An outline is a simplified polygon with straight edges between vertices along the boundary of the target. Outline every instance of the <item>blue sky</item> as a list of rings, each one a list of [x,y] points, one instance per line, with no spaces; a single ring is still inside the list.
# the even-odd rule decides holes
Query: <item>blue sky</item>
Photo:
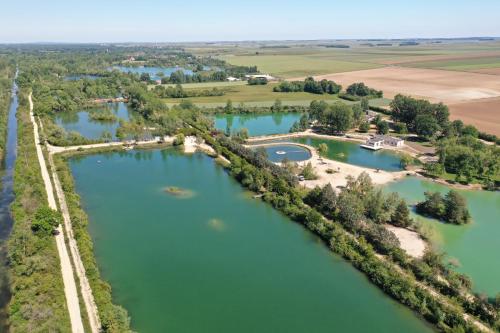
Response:
[[[0,42],[112,42],[139,41],[158,42],[181,41],[263,40],[300,39],[373,38],[447,37],[472,36],[500,36],[500,1],[496,0],[375,0],[342,1],[332,0],[297,1],[293,0],[163,0],[78,0],[34,0],[14,1],[4,0],[1,6],[0,23]]]

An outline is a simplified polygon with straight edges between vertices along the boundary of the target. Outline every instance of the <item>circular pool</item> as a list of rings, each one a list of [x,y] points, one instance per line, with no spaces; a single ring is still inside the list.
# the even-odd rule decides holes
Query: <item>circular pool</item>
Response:
[[[297,145],[291,144],[277,144],[268,146],[256,147],[253,149],[264,149],[269,160],[273,162],[277,163],[281,162],[286,159],[287,160],[296,162],[303,161],[307,160],[311,158],[311,152],[307,149],[303,147]]]

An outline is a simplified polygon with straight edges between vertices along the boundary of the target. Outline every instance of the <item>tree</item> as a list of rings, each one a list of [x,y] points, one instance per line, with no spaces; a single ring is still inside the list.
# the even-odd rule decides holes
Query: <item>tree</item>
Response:
[[[440,219],[444,216],[445,210],[445,205],[444,200],[442,196],[439,192],[424,192],[425,200],[421,202],[416,205],[416,209],[417,213],[434,217]]]
[[[312,165],[311,162],[308,162],[304,167],[301,173],[302,176],[307,180],[312,180],[317,179],[317,177],[316,173],[315,173]]]
[[[333,133],[344,133],[348,130],[352,128],[353,117],[352,114],[352,110],[349,106],[342,103],[334,103],[330,108],[326,115],[327,119],[327,123]]]
[[[228,99],[224,108],[224,112],[227,113],[232,113],[233,111],[234,110],[232,101],[229,98],[229,101]]]
[[[406,203],[404,199],[402,199],[396,207],[396,208],[391,218],[391,224],[392,224],[399,227],[407,227],[411,225],[412,221],[410,217],[410,212]]]
[[[445,197],[445,207],[444,218],[447,222],[455,224],[467,224],[470,220],[470,214],[467,207],[466,199],[456,191],[452,190],[447,193]]]
[[[247,128],[241,128],[237,133],[238,138],[243,141],[248,139],[249,137],[249,132]]]
[[[320,200],[319,204],[321,208],[322,211],[327,211],[329,216],[333,216],[333,213],[335,210],[336,205],[337,197],[336,193],[330,183],[326,184],[321,190],[320,195]]]
[[[359,126],[359,125],[363,120],[363,116],[364,112],[359,104],[355,104],[350,108],[352,108],[353,126]]]
[[[185,137],[183,133],[179,133],[175,138],[173,142],[174,147],[175,146],[178,146],[183,145],[185,141]]]
[[[395,122],[393,126],[396,133],[401,134],[406,134],[408,133],[408,129],[406,125],[406,124],[399,122]]]
[[[37,234],[41,236],[47,236],[52,234],[57,226],[61,223],[61,218],[60,214],[56,211],[45,205],[37,210],[34,216],[31,227],[33,231]]]
[[[320,155],[324,155],[327,154],[329,148],[327,144],[325,143],[320,143],[318,146],[318,151]]]
[[[389,126],[387,122],[386,121],[382,121],[377,124],[377,133],[383,135],[387,134],[389,131]]]
[[[425,138],[428,139],[435,135],[436,133],[439,129],[440,128],[438,123],[436,119],[432,116],[427,114],[423,114],[418,116],[415,118],[415,130],[416,134]]]
[[[369,99],[365,97],[363,97],[362,99],[361,97],[360,105],[363,111],[365,111],[369,110]]]
[[[404,169],[406,169],[409,165],[413,163],[413,158],[409,155],[405,154],[401,156],[400,161],[400,166]]]
[[[314,121],[315,120],[320,122],[324,122],[324,115],[327,110],[328,110],[329,106],[325,101],[319,101],[313,100],[310,104],[309,110],[310,108],[309,115],[310,119]]]
[[[360,124],[359,129],[359,131],[365,133],[369,131],[370,127],[370,126],[369,122],[365,121],[364,121]]]
[[[281,112],[283,108],[282,107],[282,103],[280,99],[276,99],[272,107],[271,108],[272,112]]]
[[[468,125],[462,128],[461,135],[465,136],[468,135],[473,137],[476,138],[479,136],[479,131],[472,125]]]

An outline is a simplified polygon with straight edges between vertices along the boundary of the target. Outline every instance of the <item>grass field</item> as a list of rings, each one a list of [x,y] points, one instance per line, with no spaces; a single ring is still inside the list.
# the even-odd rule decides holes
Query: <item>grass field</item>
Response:
[[[231,64],[238,65],[256,65],[261,72],[270,74],[282,78],[287,78],[298,77],[328,73],[334,73],[369,69],[381,67],[381,65],[365,62],[354,62],[343,60],[339,60],[332,56],[326,56],[322,53],[311,54],[281,55],[235,55],[221,57]]]
[[[198,97],[186,98],[197,104],[200,103],[225,103],[230,99],[233,103],[264,102],[274,102],[277,98],[284,102],[297,101],[326,100],[338,100],[337,95],[327,95],[329,94],[320,95],[303,92],[291,93],[283,93],[273,92],[273,88],[277,84],[259,85],[233,85],[224,87],[226,94],[223,96]],[[179,99],[166,98],[168,99],[163,99],[168,103],[178,103]]]
[[[262,86],[252,86],[244,84],[234,84],[222,86],[226,93],[224,96],[198,97],[187,98],[183,100],[189,100],[197,105],[209,107],[224,106],[230,99],[235,106],[241,102],[248,106],[272,106],[277,99],[281,100],[283,105],[289,105],[308,106],[314,100],[323,100],[329,103],[333,103],[339,101],[349,104],[353,104],[353,102],[340,99],[337,95],[330,95],[326,94],[320,95],[303,92],[287,93],[283,93],[273,92],[273,87],[277,85],[276,83]],[[374,106],[387,106],[391,100],[384,98],[370,100],[370,104]],[[183,86],[188,90],[195,88],[205,88],[214,87],[206,84],[192,84]],[[172,105],[179,104],[183,99],[166,98],[168,99],[163,99],[167,105]]]

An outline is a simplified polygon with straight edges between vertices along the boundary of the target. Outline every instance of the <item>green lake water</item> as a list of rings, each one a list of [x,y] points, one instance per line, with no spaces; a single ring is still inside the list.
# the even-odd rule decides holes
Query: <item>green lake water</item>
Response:
[[[55,116],[55,123],[63,128],[68,132],[74,131],[89,139],[99,139],[106,130],[112,134],[112,139],[116,141],[116,131],[119,126],[119,120],[122,119],[127,121],[130,120],[132,113],[125,103],[114,103],[109,105],[107,104],[95,109],[96,111],[110,109],[117,117],[117,121],[96,121],[89,118],[88,110],[84,110],[77,112],[68,112],[60,113]]]
[[[255,199],[208,157],[201,154],[183,155],[172,149],[99,154],[71,159],[70,164],[83,205],[90,218],[89,229],[94,242],[97,261],[103,276],[111,284],[115,302],[124,306],[131,314],[133,329],[141,332],[333,332],[433,332],[430,328],[410,311],[386,296],[348,263],[330,252],[319,239],[266,204]],[[169,185],[181,188],[182,195],[164,192]]]
[[[285,158],[289,161],[297,162],[307,160],[311,158],[311,152],[307,149],[303,147],[291,144],[280,144],[278,145],[266,146],[262,147],[266,152],[267,156],[270,161],[275,162],[281,163]]]
[[[335,140],[331,140],[311,137],[312,138],[291,138],[290,141],[309,145],[317,148],[322,142],[328,145],[328,151],[324,156],[330,159],[342,162],[365,167],[390,171],[398,171],[402,170],[400,163],[400,158],[396,153],[384,150],[374,151],[366,149],[360,147],[359,143]]]
[[[226,132],[229,127],[231,133],[234,133],[243,128],[248,129],[250,136],[257,136],[289,133],[290,129],[295,122],[300,120],[302,113],[272,113],[270,114],[239,114],[235,115],[225,114],[215,116],[215,128],[225,132]]]
[[[473,290],[493,296],[500,291],[500,192],[476,191],[462,190],[458,191],[466,197],[473,222],[465,226],[459,226],[446,224],[414,214],[413,216],[431,230],[432,240],[438,247],[459,263],[457,270],[466,274],[473,278]],[[424,191],[438,191],[444,194],[451,190],[447,186],[414,177],[411,177],[385,186],[387,191],[397,192],[402,197],[406,199],[410,205],[424,200]]]

